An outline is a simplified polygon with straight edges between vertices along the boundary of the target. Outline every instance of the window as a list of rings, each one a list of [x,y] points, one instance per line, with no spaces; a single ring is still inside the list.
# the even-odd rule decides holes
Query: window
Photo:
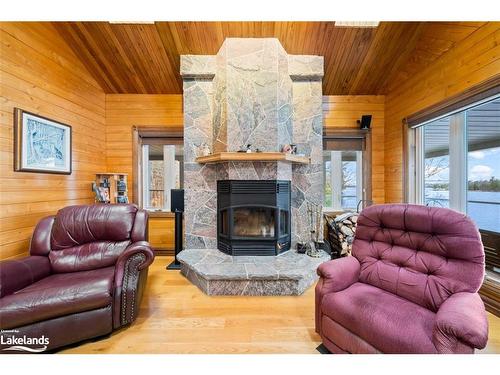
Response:
[[[412,201],[430,206],[448,207],[468,214],[476,223],[480,229],[493,232],[500,232],[500,97],[496,96],[468,106],[468,107],[438,119],[414,126],[410,131],[410,143],[413,143],[415,178],[414,184],[409,187],[413,189],[413,197]]]
[[[183,126],[154,126],[134,126],[132,130],[132,159],[133,168],[132,201],[142,208],[152,211],[170,211],[170,199],[171,189],[183,188]],[[157,216],[163,216],[165,213],[159,212]]]
[[[170,210],[170,193],[171,189],[178,189],[182,187],[182,176],[181,172],[183,149],[183,145],[152,144],[142,144],[143,176],[143,195],[142,200],[144,208],[152,210]]]
[[[449,207],[449,146],[449,131],[450,119],[448,117],[429,124],[423,128],[424,138],[423,146],[424,146],[423,176],[424,192],[424,201],[427,206]]]
[[[324,179],[324,209],[332,211],[356,210],[360,202],[371,198],[367,194],[366,183],[371,179],[370,174],[371,168],[365,159],[367,143],[366,137],[368,133],[354,133],[351,131],[348,133],[338,133],[325,136],[324,143],[323,159]]]
[[[361,151],[324,151],[324,174],[325,178],[324,185],[325,197],[324,206],[333,210],[356,210],[359,201],[362,199],[361,186]]]
[[[467,176],[467,205],[466,209],[469,216],[475,220],[479,228],[495,232],[500,232],[500,98],[494,100],[467,111]]]

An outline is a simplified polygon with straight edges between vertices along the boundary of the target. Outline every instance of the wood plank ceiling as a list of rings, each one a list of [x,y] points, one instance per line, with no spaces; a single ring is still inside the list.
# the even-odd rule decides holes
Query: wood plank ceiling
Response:
[[[157,22],[153,24],[111,24],[107,22],[55,22],[56,29],[98,82],[106,93],[173,94],[182,94],[182,84],[179,72],[179,56],[183,54],[216,54],[226,37],[278,37],[288,54],[315,54],[325,56],[325,76],[323,82],[324,95],[356,95],[384,94],[401,80],[410,77],[480,27],[482,22],[383,22],[376,28],[364,28],[336,27],[334,22]]]

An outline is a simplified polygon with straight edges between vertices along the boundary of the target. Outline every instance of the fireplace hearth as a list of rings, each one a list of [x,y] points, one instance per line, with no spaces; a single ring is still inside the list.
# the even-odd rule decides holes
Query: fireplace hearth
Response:
[[[290,181],[276,180],[219,180],[217,184],[217,243],[218,249],[229,255],[253,255],[274,256],[289,250],[291,246]]]

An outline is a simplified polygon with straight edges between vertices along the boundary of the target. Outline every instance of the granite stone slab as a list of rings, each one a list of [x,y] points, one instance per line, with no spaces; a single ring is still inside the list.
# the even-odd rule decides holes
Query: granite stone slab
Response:
[[[215,56],[209,55],[181,55],[180,60],[180,74],[184,79],[189,78],[206,78],[210,79],[214,77],[216,69]]]
[[[300,295],[317,280],[316,268],[322,263],[329,260],[329,255],[323,252],[321,258],[313,258],[292,250],[278,256],[230,256],[215,249],[185,249],[177,256],[181,264],[181,273],[208,295]]]
[[[288,72],[293,80],[302,80],[300,79],[308,80],[321,79],[323,76],[324,70],[323,66],[324,62],[323,56],[305,55],[288,55]]]

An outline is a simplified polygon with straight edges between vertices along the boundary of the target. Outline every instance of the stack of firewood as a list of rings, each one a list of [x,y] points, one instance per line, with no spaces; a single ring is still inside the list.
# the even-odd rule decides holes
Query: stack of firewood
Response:
[[[335,258],[343,256],[350,255],[356,229],[356,225],[359,214],[355,212],[348,212],[340,214],[325,214],[326,229],[325,240],[329,243],[332,253],[332,258]]]

